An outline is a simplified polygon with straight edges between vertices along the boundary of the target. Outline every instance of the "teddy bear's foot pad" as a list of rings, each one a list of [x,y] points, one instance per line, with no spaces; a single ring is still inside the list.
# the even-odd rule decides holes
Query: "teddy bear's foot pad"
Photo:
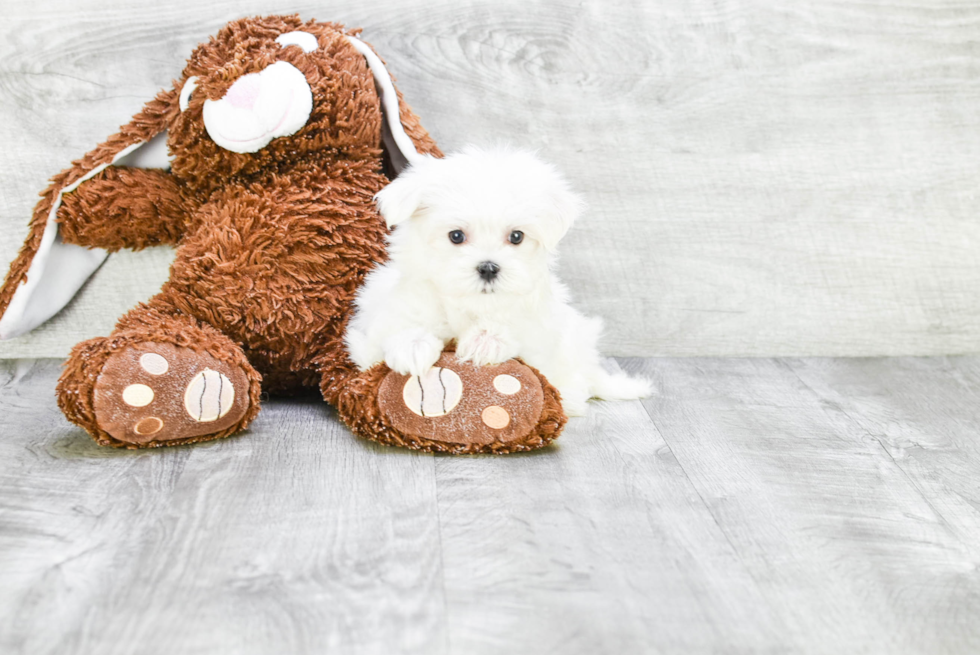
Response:
[[[119,441],[136,444],[171,441],[213,434],[232,426],[244,416],[249,404],[248,383],[245,373],[239,367],[225,363],[205,353],[164,343],[146,342],[117,351],[107,361],[96,381],[94,393],[94,409],[99,427]]]
[[[379,406],[390,425],[404,435],[418,439],[468,447],[475,450],[481,447],[516,445],[531,434],[541,417],[544,401],[544,392],[540,380],[529,367],[516,360],[510,360],[501,364],[478,367],[457,360],[454,353],[443,354],[432,369],[424,376],[407,376],[391,371],[383,380],[378,395]]]

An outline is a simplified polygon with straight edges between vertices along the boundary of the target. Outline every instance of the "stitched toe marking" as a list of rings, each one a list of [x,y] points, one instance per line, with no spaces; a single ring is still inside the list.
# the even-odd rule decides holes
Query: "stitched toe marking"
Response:
[[[234,403],[235,389],[228,377],[221,373],[210,369],[206,369],[195,375],[187,387],[184,396],[184,406],[187,413],[192,419],[198,422],[212,422],[226,415]]]
[[[402,396],[404,404],[416,415],[426,418],[444,416],[453,410],[459,403],[463,394],[463,384],[458,374],[450,369],[439,367],[433,367],[423,376],[410,376],[404,385]]]

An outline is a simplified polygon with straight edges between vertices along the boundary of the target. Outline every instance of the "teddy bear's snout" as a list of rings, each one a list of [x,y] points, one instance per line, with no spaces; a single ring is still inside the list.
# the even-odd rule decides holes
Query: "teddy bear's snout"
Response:
[[[236,80],[221,99],[216,101],[208,100],[204,102],[203,117],[206,130],[213,141],[222,148],[239,153],[253,153],[268,145],[273,139],[294,134],[306,124],[312,109],[312,91],[304,75],[289,62],[279,61],[259,72],[245,75]]]
[[[234,108],[252,110],[258,98],[262,86],[259,74],[250,74],[242,77],[235,82],[228,90],[223,99],[230,103]]]

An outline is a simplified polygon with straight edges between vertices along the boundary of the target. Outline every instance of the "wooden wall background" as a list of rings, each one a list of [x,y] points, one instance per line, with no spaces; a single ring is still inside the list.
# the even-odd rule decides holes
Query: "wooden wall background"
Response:
[[[624,355],[844,355],[954,353],[980,350],[980,223],[976,191],[980,165],[980,4],[948,0],[797,1],[785,3],[744,0],[559,1],[495,0],[311,2],[98,0],[6,1],[0,30],[0,259],[4,265],[15,256],[37,194],[51,176],[111,133],[179,72],[192,47],[231,19],[249,14],[293,12],[365,27],[364,36],[386,57],[407,96],[444,147],[451,150],[471,141],[504,140],[536,148],[562,168],[587,197],[592,209],[566,242],[562,272],[583,308],[608,319],[607,352]],[[32,335],[0,345],[0,357],[63,356],[74,342],[109,331],[117,315],[154,292],[166,275],[170,252],[164,249],[113,256],[67,310]]]

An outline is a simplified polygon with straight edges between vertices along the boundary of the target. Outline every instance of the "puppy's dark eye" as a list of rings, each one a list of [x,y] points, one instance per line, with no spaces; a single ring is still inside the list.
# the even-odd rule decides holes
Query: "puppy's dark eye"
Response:
[[[515,230],[510,233],[508,239],[510,243],[516,245],[520,244],[523,240],[524,236],[523,232],[519,230]]]
[[[460,230],[453,230],[448,234],[450,241],[454,244],[462,244],[466,239],[465,233]]]

